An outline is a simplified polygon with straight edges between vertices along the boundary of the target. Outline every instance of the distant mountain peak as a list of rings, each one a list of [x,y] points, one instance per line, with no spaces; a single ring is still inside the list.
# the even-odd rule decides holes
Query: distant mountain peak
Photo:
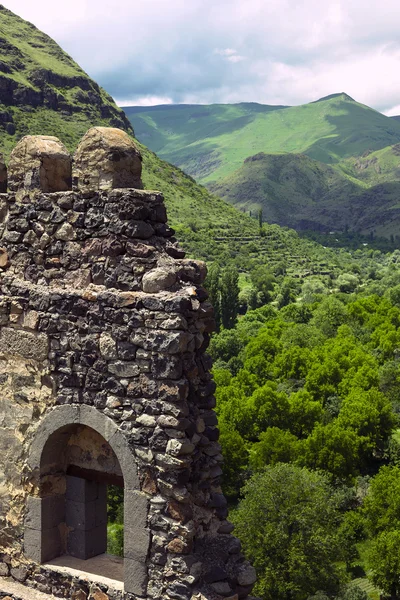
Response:
[[[320,102],[329,100],[337,98],[338,99],[342,99],[342,100],[355,102],[355,100],[350,96],[344,92],[340,92],[342,93],[336,93],[328,95],[317,100],[314,102]]]

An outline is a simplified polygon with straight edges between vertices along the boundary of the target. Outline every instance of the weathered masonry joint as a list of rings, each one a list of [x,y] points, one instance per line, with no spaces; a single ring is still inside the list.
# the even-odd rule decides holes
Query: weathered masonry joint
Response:
[[[88,130],[72,159],[57,137],[27,136],[13,149],[8,168],[0,164],[0,431],[0,593],[15,581],[41,592],[75,600],[147,599],[195,600],[246,599],[255,583],[255,571],[244,559],[227,517],[227,504],[220,487],[222,457],[220,452],[210,360],[205,352],[214,325],[212,308],[201,285],[207,272],[203,263],[185,258],[168,225],[162,194],[141,189],[141,156],[132,140],[120,130],[99,127]],[[120,559],[107,555],[107,488],[110,484],[124,489],[124,556]]]

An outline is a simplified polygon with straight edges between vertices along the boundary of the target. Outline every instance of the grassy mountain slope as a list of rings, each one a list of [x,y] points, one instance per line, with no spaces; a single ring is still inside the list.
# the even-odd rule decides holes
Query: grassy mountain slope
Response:
[[[0,11],[0,150],[7,156],[20,137],[26,134],[48,134],[57,136],[73,151],[80,138],[89,127],[100,124],[121,127],[133,136],[131,124],[109,95],[96,84],[53,40],[33,26],[1,6]],[[161,190],[165,196],[170,222],[176,229],[178,238],[190,254],[208,260],[220,259],[224,263],[234,259],[242,270],[250,270],[253,265],[267,262],[272,265],[285,259],[288,272],[299,275],[306,271],[324,269],[329,262],[334,272],[341,269],[335,253],[309,241],[299,238],[295,232],[268,225],[261,236],[257,221],[244,214],[211,193],[177,168],[163,161],[142,145],[144,167],[143,176],[145,188]],[[256,106],[253,110],[265,110]]]
[[[342,170],[322,163],[300,154],[272,155],[261,153],[245,160],[243,166],[218,184],[211,185],[210,189],[222,198],[241,209],[255,213],[261,205],[263,209],[263,217],[267,222],[292,227],[298,230],[331,231],[343,231],[351,222],[352,229],[367,234],[372,233],[379,236],[397,235],[400,221],[400,185],[398,181],[378,181],[370,185],[346,176]],[[347,169],[351,171],[353,165],[350,161]]]
[[[256,212],[259,206],[263,206],[263,217],[265,221],[302,229],[313,228],[313,217],[323,203],[332,202],[337,194],[337,190],[346,190],[347,194],[351,194],[356,186],[342,174],[330,166],[314,160],[303,154],[270,154],[260,153],[245,160],[242,167],[217,184],[211,184],[210,189],[230,203],[248,211]]]
[[[137,135],[163,156],[181,167],[219,196],[243,210],[257,210],[262,206],[264,219],[269,222],[301,229],[327,230],[352,229],[384,236],[395,234],[400,223],[399,201],[400,195],[400,122],[356,102],[345,94],[334,94],[309,104],[296,107],[273,107],[251,104],[198,106],[167,106],[127,109],[127,113],[136,130]]]
[[[374,185],[386,182],[396,182],[400,180],[400,144],[396,144],[374,152],[366,153],[363,156],[350,158],[340,164],[341,169],[344,173],[353,177],[367,185]]]
[[[368,107],[358,103],[345,94],[336,94],[309,104],[293,107],[274,107],[252,104],[198,106],[178,105],[174,107],[160,107],[150,110],[145,107],[125,110],[134,126],[138,138],[165,159],[179,166],[203,184],[219,181],[240,167],[246,158],[260,152],[271,153],[302,153],[327,164],[334,164],[347,157],[362,155],[366,151],[373,151],[400,142],[400,123]]]

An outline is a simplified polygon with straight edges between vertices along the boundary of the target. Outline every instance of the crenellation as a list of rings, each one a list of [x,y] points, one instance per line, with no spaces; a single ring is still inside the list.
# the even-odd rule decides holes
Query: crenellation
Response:
[[[8,169],[8,189],[15,192],[22,191],[28,192],[39,191],[47,193],[70,190],[72,185],[72,160],[68,151],[58,138],[51,136],[32,136],[28,135],[21,139],[11,154]]]
[[[215,385],[210,374],[211,362],[205,351],[214,326],[213,311],[202,285],[206,274],[205,263],[185,258],[167,225],[162,195],[134,188],[111,189],[46,192],[38,190],[32,196],[16,190],[1,198],[6,216],[0,234],[0,365],[8,377],[0,377],[0,390],[8,402],[0,402],[0,484],[7,483],[1,488],[0,537],[0,574],[23,568],[26,583],[42,591],[68,597],[88,598],[92,584],[40,563],[64,552],[84,558],[104,550],[104,506],[99,504],[98,525],[92,518],[85,494],[78,500],[69,498],[68,486],[75,476],[83,486],[94,477],[99,495],[105,482],[123,482],[125,495],[124,592],[117,591],[111,584],[101,589],[107,599],[219,600],[229,595],[247,598],[255,579],[253,570],[243,557],[227,517],[227,504],[220,487],[222,460],[215,408]],[[95,130],[86,139],[103,153],[95,179],[105,164],[124,168],[125,162],[108,158],[114,133]],[[45,509],[53,512],[48,529],[26,509],[34,502],[41,515]],[[81,144],[78,164],[83,174],[85,146]],[[78,513],[84,525],[76,525]]]
[[[93,127],[83,137],[75,153],[73,175],[74,188],[84,193],[88,193],[98,190],[105,190],[110,191],[116,188],[136,188],[140,190],[143,186],[141,181],[142,161],[141,154],[132,139],[123,130],[104,127]]]

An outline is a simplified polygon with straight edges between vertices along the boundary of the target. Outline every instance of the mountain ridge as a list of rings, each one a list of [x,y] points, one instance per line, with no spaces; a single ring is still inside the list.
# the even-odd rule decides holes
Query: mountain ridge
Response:
[[[284,108],[262,105],[255,110],[251,104],[223,105],[207,105],[184,107],[177,106],[173,112],[168,113],[162,109],[146,112],[145,108],[135,112],[126,111],[136,130],[137,136],[164,158],[177,165],[216,194],[243,210],[257,210],[262,207],[266,221],[303,230],[306,224],[317,231],[344,228],[386,236],[394,234],[400,222],[400,217],[396,209],[400,174],[400,161],[397,157],[397,148],[400,141],[400,121],[386,116],[356,101],[343,92],[327,96],[309,104]],[[318,199],[298,192],[303,180],[312,177],[312,170],[325,173],[324,195]],[[272,163],[284,173],[287,165],[285,156],[289,156],[293,169],[296,162],[297,186],[292,184],[294,179],[280,181],[267,180],[266,174],[271,172]],[[271,156],[268,165],[264,156],[265,171],[248,164],[261,154]],[[378,212],[384,210],[388,222],[383,222]],[[313,163],[302,160],[301,155],[307,156]],[[375,207],[374,194],[370,190],[375,190],[378,200]],[[382,207],[382,193],[387,203]],[[333,168],[333,172],[325,169],[324,165]],[[343,218],[337,219],[338,209]]]

